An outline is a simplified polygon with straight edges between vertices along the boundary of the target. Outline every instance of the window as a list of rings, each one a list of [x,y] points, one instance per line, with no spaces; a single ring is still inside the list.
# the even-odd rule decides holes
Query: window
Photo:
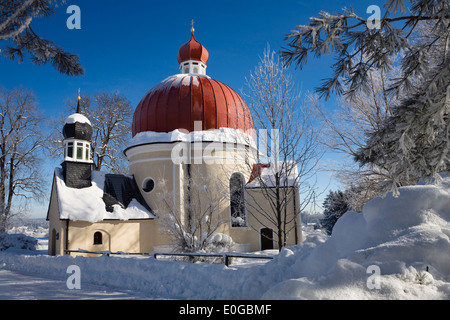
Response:
[[[97,231],[97,232],[94,233],[94,237],[93,242],[94,245],[101,245],[102,243],[102,233]]]
[[[73,158],[73,142],[68,142],[67,147],[68,145],[67,150],[67,157],[72,158]]]
[[[143,187],[142,187],[144,192],[149,193],[153,191],[155,187],[155,181],[151,178],[147,178],[143,183]]]
[[[238,173],[233,173],[230,179],[230,207],[231,221],[232,227],[246,227],[247,223],[245,213],[245,200],[244,179],[242,174]]]
[[[85,160],[88,161],[90,160],[90,146],[89,144],[85,144]]]
[[[71,141],[66,141],[64,153],[64,158],[67,160],[71,161],[84,162],[88,162],[91,160],[90,149],[90,144],[91,143],[82,141],[73,140]]]
[[[200,73],[198,71],[198,67],[194,67],[193,69],[193,73],[196,74]]]
[[[83,143],[79,143],[81,142],[77,143],[77,157],[76,155],[77,160],[83,160]]]

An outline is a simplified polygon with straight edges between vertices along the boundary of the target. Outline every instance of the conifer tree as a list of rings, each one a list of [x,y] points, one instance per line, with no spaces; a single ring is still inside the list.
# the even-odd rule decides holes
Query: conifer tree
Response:
[[[66,51],[52,41],[41,38],[32,27],[32,22],[34,18],[51,16],[54,12],[54,8],[59,4],[65,3],[65,0],[2,0],[0,3],[0,41],[9,41],[13,44],[8,46],[2,51],[5,56],[13,60],[16,59],[21,63],[24,59],[25,51],[29,54],[32,62],[37,65],[42,65],[50,62],[60,73],[72,76],[84,75],[84,70],[80,63],[79,56]]]
[[[330,190],[323,203],[324,210],[324,214],[325,218],[321,220],[322,225],[326,230],[328,234],[331,234],[334,226],[338,219],[347,212],[350,208],[347,201],[347,197],[345,193],[339,190],[335,191]]]
[[[379,28],[373,28],[365,17],[359,16],[353,11],[344,8],[341,14],[320,13],[319,17],[313,17],[308,25],[297,26],[286,38],[291,41],[282,54],[287,64],[295,63],[302,68],[311,52],[317,56],[333,53],[337,56],[337,61],[333,66],[334,75],[325,81],[316,91],[327,99],[333,91],[351,97],[359,90],[370,92],[369,71],[373,67],[387,71],[393,68],[397,56],[401,55],[401,74],[388,89],[392,93],[404,93],[391,110],[392,114],[377,131],[368,132],[367,142],[359,151],[355,158],[361,165],[371,163],[387,169],[392,177],[392,190],[396,192],[398,185],[396,177],[409,175],[430,180],[434,178],[439,179],[439,172],[449,170],[450,161],[450,2],[440,0],[410,0],[408,11],[405,0],[388,0],[384,6],[384,12],[379,22]],[[356,56],[367,58],[354,62]]]

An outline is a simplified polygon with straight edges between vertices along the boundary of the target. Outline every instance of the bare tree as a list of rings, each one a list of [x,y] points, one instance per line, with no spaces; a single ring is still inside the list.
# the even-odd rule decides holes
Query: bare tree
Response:
[[[93,162],[93,169],[99,171],[105,168],[109,171],[116,173],[124,173],[128,171],[127,166],[127,161],[122,151],[131,137],[130,132],[131,123],[133,115],[133,109],[130,102],[123,96],[116,92],[113,93],[103,92],[92,95],[82,95],[80,102],[80,107],[83,114],[90,120],[93,130],[93,134],[91,146],[91,151]],[[63,115],[54,123],[56,123],[52,141],[53,155],[59,157],[62,155],[62,141],[63,137],[60,130],[63,126]],[[76,108],[77,99],[71,99],[67,101],[68,109],[73,113]]]
[[[39,17],[48,17],[54,13],[54,7],[67,1],[63,0],[9,0],[0,2],[0,41],[10,41],[15,45],[6,47],[3,54],[11,59],[17,58],[20,63],[24,60],[24,54],[26,50],[31,56],[31,60],[34,64],[39,65],[45,64],[51,62],[56,69],[61,73],[72,76],[84,75],[84,70],[79,61],[79,56],[66,51],[51,41],[42,38],[38,36],[31,26],[33,19]]]
[[[244,93],[255,122],[255,126],[259,131],[259,150],[268,155],[268,159],[260,159],[261,163],[270,162],[270,167],[265,169],[268,175],[260,174],[256,176],[256,184],[270,205],[271,210],[267,210],[264,205],[254,201],[254,205],[248,210],[256,219],[263,217],[274,226],[279,249],[285,246],[289,234],[295,226],[292,222],[297,220],[301,212],[314,201],[315,191],[313,180],[314,170],[321,156],[321,150],[310,107],[299,102],[301,97],[297,91],[291,75],[287,69],[283,67],[275,53],[268,46],[265,50],[258,65],[246,81],[247,92]],[[299,192],[300,198],[297,211],[290,215],[288,206],[294,201]],[[267,133],[267,139],[265,139],[261,133]]]
[[[41,151],[43,151],[45,139],[42,133],[42,124],[45,122],[36,107],[37,103],[33,93],[22,88],[7,91],[6,89],[0,89],[0,231],[4,231],[8,221],[13,215],[18,213],[14,208],[18,199],[29,199],[33,198],[38,199],[43,196],[43,186],[41,172],[41,160],[39,157]]]
[[[181,204],[174,202],[174,189],[170,190],[167,186],[167,181],[161,178],[158,184],[161,188],[161,192],[157,196],[161,203],[160,207],[156,209],[157,213],[160,217],[160,223],[159,227],[168,237],[176,252],[196,252],[203,251],[210,252],[216,250],[219,245],[226,249],[230,249],[233,244],[231,238],[219,233],[220,239],[214,236],[216,232],[225,222],[221,216],[221,211],[225,208],[228,203],[228,192],[227,187],[217,178],[212,178],[204,175],[198,166],[187,164],[187,177],[183,180],[187,183],[182,198],[184,203]]]
[[[133,115],[133,108],[128,100],[117,92],[111,93],[103,92],[95,95],[95,107],[91,109],[86,110],[86,114],[91,121],[93,126],[93,135],[92,148],[94,163],[94,170],[100,171],[103,166],[114,172],[126,172],[126,160],[122,150],[131,137],[130,134],[131,123]]]

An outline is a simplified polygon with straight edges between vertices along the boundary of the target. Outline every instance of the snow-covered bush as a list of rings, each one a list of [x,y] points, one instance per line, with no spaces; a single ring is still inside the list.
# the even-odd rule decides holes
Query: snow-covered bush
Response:
[[[16,234],[0,233],[0,251],[7,250],[5,249],[11,248],[27,250],[36,250],[37,240],[35,238],[27,236],[23,234]]]
[[[210,238],[218,230],[220,226],[226,223],[225,219],[220,214],[223,209],[228,203],[228,185],[215,177],[203,174],[198,168],[192,168],[190,175],[196,179],[189,179],[189,192],[185,192],[185,206],[175,205],[173,200],[174,196],[173,189],[168,187],[166,179],[160,179],[158,183],[161,191],[156,194],[161,200],[161,205],[154,209],[159,218],[159,222],[158,226],[160,230],[169,240],[175,252],[185,252],[189,253],[204,252]]]
[[[209,253],[213,253],[228,252],[232,250],[234,246],[234,242],[231,237],[225,234],[221,233],[214,233],[216,234],[212,234],[207,240],[207,243],[205,247],[205,251]]]

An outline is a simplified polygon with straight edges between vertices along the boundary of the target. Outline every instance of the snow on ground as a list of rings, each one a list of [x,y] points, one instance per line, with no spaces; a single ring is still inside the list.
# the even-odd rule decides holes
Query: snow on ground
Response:
[[[68,290],[66,284],[66,280],[59,280],[48,278],[39,277],[34,274],[26,274],[14,272],[8,270],[0,269],[0,300],[89,300],[125,300],[136,299],[135,293],[127,292],[121,292],[113,290],[106,290],[102,287],[88,284],[83,285],[81,290]]]
[[[82,284],[106,287],[119,292],[136,292],[142,297],[157,299],[373,299],[450,299],[450,178],[446,177],[441,185],[422,185],[401,188],[399,198],[389,196],[374,199],[365,206],[362,213],[348,212],[337,222],[331,237],[318,233],[308,234],[305,241],[299,245],[283,249],[273,260],[263,263],[232,265],[228,267],[219,264],[189,263],[166,261],[157,261],[152,258],[139,258],[101,257],[96,258],[50,257],[38,252],[26,252],[22,250],[10,249],[0,252],[0,269],[21,273],[28,273],[65,282],[68,276],[66,272],[68,265],[80,266]]]

